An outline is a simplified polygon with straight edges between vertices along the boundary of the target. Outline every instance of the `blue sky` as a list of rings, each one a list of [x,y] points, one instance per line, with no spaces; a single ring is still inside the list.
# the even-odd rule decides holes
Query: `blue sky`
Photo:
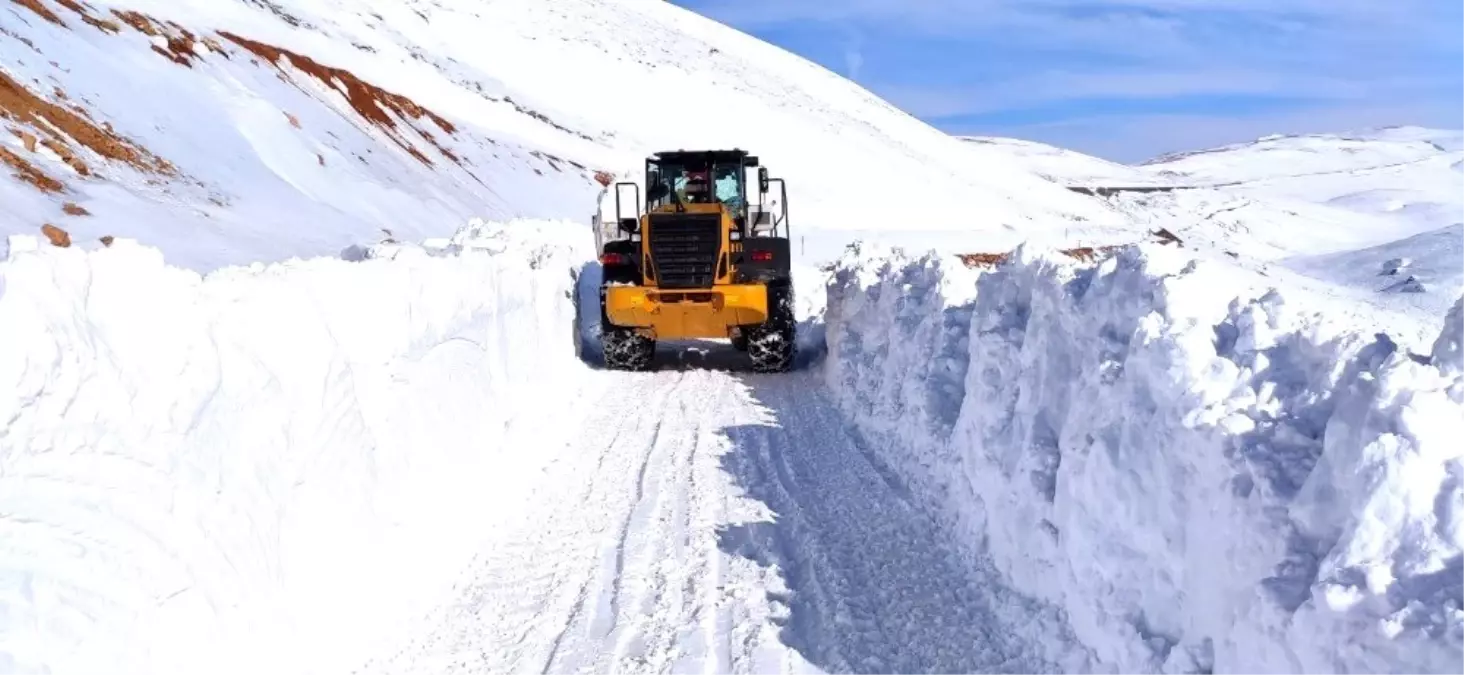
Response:
[[[1464,3],[1456,0],[882,0],[672,0],[676,3],[801,55],[843,75],[936,126],[953,133],[1014,136],[1047,142],[1122,161],[1139,161],[1164,152],[1207,147],[1275,133],[1327,132],[1397,124],[1412,124],[1457,129],[1464,125]]]

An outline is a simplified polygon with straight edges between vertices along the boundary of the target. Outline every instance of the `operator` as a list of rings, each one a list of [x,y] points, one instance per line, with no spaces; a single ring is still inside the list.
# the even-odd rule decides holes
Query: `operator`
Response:
[[[688,173],[688,179],[685,188],[689,203],[711,203],[708,197],[709,187],[708,172],[704,171],[694,170]]]

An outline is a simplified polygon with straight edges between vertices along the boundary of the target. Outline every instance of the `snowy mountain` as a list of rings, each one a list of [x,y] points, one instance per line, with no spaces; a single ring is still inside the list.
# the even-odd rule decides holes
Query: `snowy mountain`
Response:
[[[1269,139],[1126,166],[1023,140],[946,136],[821,67],[658,0],[15,0],[0,16],[0,356],[0,673],[916,672],[1459,672],[1464,666],[1463,520],[1464,344],[1457,134],[1419,129]],[[587,226],[602,169],[632,180],[646,152],[678,147],[743,146],[788,180],[798,249],[799,371],[757,376],[719,342],[662,345],[655,373],[605,372],[598,361],[598,271]]]
[[[1167,179],[1213,185],[1236,206],[1223,216],[1235,225],[1259,229],[1251,219],[1265,212],[1282,254],[1279,263],[1317,279],[1359,291],[1359,299],[1386,307],[1399,308],[1436,326],[1444,313],[1464,289],[1460,278],[1464,265],[1460,228],[1464,228],[1464,193],[1459,189],[1464,163],[1464,132],[1401,127],[1355,133],[1272,137],[1211,150],[1157,158],[1142,165]],[[1310,229],[1273,224],[1275,208],[1296,211],[1312,221]],[[1418,267],[1400,270],[1386,264],[1394,259],[1419,262]]]
[[[1143,169],[1105,160],[1068,149],[1055,147],[1038,142],[1007,138],[976,136],[959,136],[970,152],[983,163],[1011,165],[1062,185],[1074,187],[1136,187],[1173,185],[1172,181],[1159,180],[1150,172]]]
[[[1021,167],[1065,187],[1099,190],[1107,204],[1149,229],[1166,228],[1194,247],[1235,257],[1237,263],[1348,299],[1386,314],[1401,313],[1404,321],[1420,327],[1401,329],[1420,338],[1435,334],[1446,311],[1464,289],[1461,229],[1464,225],[1464,192],[1458,188],[1464,171],[1464,132],[1397,126],[1354,133],[1272,137],[1212,149],[1171,154],[1132,167],[1029,141],[974,137],[963,138],[983,162]]]
[[[1229,193],[1260,198],[1300,200],[1383,217],[1392,220],[1397,238],[1464,222],[1464,197],[1457,188],[1464,175],[1464,132],[1404,127],[1375,130],[1366,133],[1271,137],[1251,143],[1158,158],[1143,165],[1168,178],[1192,184],[1224,185]]]
[[[110,234],[156,243],[176,261],[200,269],[292,255],[331,254],[352,243],[377,240],[381,228],[405,238],[448,234],[468,216],[586,218],[595,208],[594,170],[632,173],[648,152],[670,148],[739,146],[751,150],[789,183],[792,221],[809,253],[829,260],[843,246],[845,231],[974,231],[1012,246],[1018,229],[1032,237],[1070,227],[1124,228],[1117,215],[1028,175],[973,161],[949,138],[823,68],[664,2],[620,0],[386,2],[305,0],[290,3],[138,0],[84,4],[36,0],[0,8],[0,62],[5,64],[6,160],[14,177],[0,183],[0,197],[12,209],[2,233],[35,232],[44,222],[60,225],[86,242]],[[89,215],[66,214],[68,202]],[[868,199],[872,191],[898,198]]]

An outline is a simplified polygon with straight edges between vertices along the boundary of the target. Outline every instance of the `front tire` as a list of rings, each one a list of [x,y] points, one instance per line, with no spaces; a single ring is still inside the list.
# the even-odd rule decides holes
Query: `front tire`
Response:
[[[753,371],[760,373],[779,373],[791,370],[796,350],[796,322],[793,311],[793,298],[791,286],[787,282],[768,284],[767,290],[770,316],[765,323],[745,331],[747,338],[747,350],[751,359]]]
[[[601,338],[604,362],[607,368],[613,370],[638,371],[648,370],[652,363],[655,351],[655,340],[644,336],[631,329],[602,325]]]

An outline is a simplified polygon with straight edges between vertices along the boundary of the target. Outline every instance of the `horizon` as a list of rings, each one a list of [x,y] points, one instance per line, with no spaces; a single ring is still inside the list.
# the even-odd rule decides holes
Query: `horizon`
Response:
[[[1464,128],[1464,40],[1458,28],[1464,18],[1460,3],[1414,0],[1382,6],[1360,0],[1327,3],[1320,0],[1111,0],[1094,4],[1067,0],[962,2],[958,0],[855,0],[837,5],[801,0],[671,0],[680,6],[811,60],[847,78],[916,117],[952,135],[1001,136],[1041,142],[1131,164],[1166,154],[1255,140],[1268,135],[1344,133],[1391,127]]]

